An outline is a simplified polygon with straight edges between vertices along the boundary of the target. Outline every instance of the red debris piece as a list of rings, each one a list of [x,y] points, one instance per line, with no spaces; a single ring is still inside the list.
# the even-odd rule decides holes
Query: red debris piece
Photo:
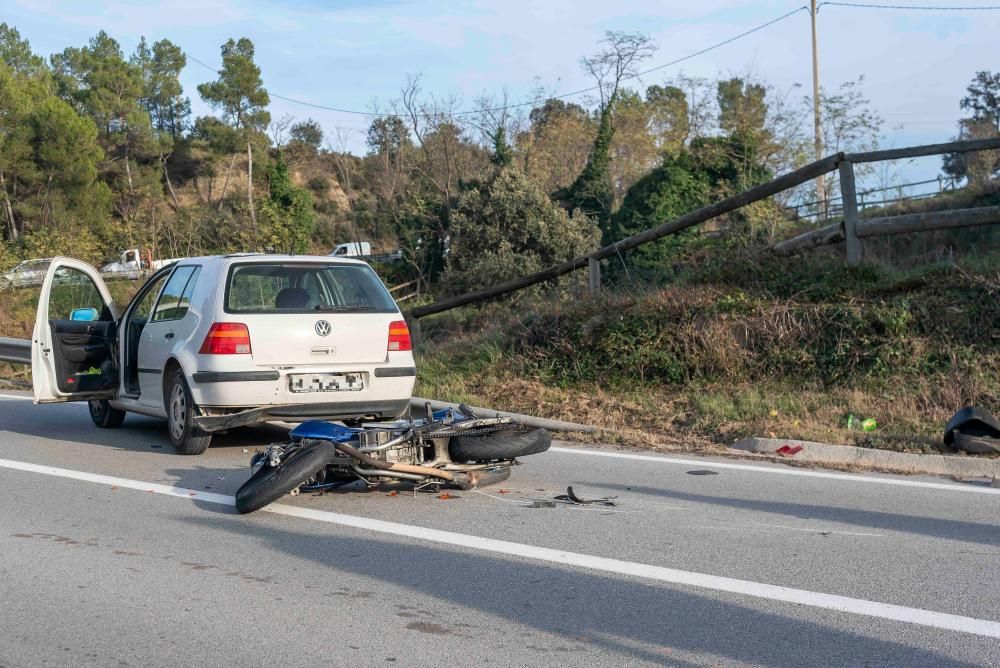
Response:
[[[790,446],[786,444],[779,448],[775,451],[778,455],[789,457],[796,455],[804,449],[801,445]]]
[[[398,496],[398,491],[392,491],[388,493],[387,496],[392,497]]]
[[[503,489],[499,489],[498,492],[500,494],[506,494],[510,493],[510,490]]]
[[[447,492],[442,492],[444,493],[439,494],[437,498],[442,500],[446,500],[454,498]]]

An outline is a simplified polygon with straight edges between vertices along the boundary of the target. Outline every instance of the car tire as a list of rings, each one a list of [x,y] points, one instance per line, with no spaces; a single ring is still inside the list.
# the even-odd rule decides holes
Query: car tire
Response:
[[[100,428],[119,428],[123,423],[126,415],[125,411],[112,407],[107,399],[100,399],[98,400],[90,400],[88,403],[90,416],[95,425]]]
[[[169,437],[175,449],[179,454],[188,455],[198,455],[204,453],[210,445],[211,439],[211,434],[205,432],[196,426],[193,420],[197,410],[182,370],[178,367],[173,372],[166,385],[165,404],[167,415]]]

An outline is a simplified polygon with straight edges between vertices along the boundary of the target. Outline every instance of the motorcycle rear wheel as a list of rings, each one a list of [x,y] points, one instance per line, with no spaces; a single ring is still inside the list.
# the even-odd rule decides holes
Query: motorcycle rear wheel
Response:
[[[240,487],[235,496],[235,506],[240,513],[251,513],[273,502],[291,491],[307,480],[332,461],[337,453],[332,443],[320,442],[301,447],[290,455],[277,467],[264,466]]]
[[[536,429],[529,431],[512,430],[477,436],[456,436],[449,441],[449,454],[452,460],[456,462],[507,460],[543,452],[549,449],[551,442],[551,435],[544,429]]]

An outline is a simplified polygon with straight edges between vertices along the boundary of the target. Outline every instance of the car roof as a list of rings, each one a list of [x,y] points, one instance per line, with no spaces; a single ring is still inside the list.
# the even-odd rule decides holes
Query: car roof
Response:
[[[258,262],[274,263],[287,262],[302,263],[368,265],[365,261],[349,258],[328,256],[275,254],[253,253],[231,253],[233,254],[193,257],[189,257],[178,260],[178,263],[194,261],[203,262],[215,262],[232,264]]]

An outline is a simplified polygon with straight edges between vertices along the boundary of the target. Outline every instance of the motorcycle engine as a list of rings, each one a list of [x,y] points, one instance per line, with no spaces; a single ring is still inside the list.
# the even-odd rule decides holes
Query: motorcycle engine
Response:
[[[397,446],[379,453],[374,452],[372,456],[391,463],[418,464],[418,449],[411,444],[405,442]],[[359,434],[361,447],[376,447],[384,444],[400,435],[400,431],[389,429],[369,428]]]

